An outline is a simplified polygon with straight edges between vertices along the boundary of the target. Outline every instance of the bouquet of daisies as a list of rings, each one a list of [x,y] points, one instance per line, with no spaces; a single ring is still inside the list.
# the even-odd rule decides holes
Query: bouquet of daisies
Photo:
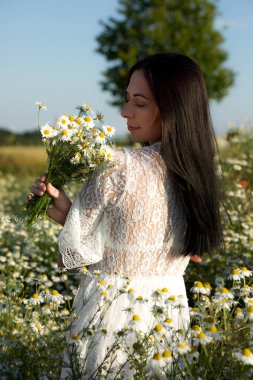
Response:
[[[115,129],[112,127],[103,123],[103,116],[100,112],[95,113],[89,105],[85,104],[76,108],[80,112],[76,115],[69,115],[65,114],[59,117],[55,123],[47,123],[41,127],[39,121],[40,109],[47,109],[41,102],[35,102],[38,106],[38,124],[47,153],[48,167],[46,175],[47,181],[58,189],[71,182],[84,182],[94,172],[107,165],[112,157],[112,143],[109,139],[114,133]],[[51,200],[50,196],[46,192],[41,196],[34,195],[32,199],[27,203],[21,219],[24,221],[28,231],[39,216],[46,216]]]

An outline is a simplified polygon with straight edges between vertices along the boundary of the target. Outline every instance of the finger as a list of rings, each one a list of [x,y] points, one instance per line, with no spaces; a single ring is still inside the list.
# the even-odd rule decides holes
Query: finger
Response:
[[[39,178],[41,182],[45,182],[46,180],[46,175],[44,174],[39,177]]]
[[[49,195],[53,198],[61,200],[59,199],[60,197],[60,191],[52,185],[49,183],[48,185],[47,183],[46,189]]]
[[[39,195],[37,196],[42,196],[44,193],[44,191],[42,191],[35,186],[33,186],[35,185],[31,186],[30,191],[34,194]]]

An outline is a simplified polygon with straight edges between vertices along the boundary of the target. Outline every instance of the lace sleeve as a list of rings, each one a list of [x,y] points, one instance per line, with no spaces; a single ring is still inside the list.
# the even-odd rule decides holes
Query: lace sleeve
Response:
[[[104,170],[94,174],[90,178],[85,184],[74,201],[67,216],[65,224],[59,236],[59,251],[62,257],[63,264],[66,269],[71,269],[80,267],[83,265],[90,265],[102,260],[104,247],[104,235],[102,219],[104,210],[115,206],[123,194],[126,180],[126,166],[124,162],[124,155],[123,150],[118,150],[114,155],[114,163]]]

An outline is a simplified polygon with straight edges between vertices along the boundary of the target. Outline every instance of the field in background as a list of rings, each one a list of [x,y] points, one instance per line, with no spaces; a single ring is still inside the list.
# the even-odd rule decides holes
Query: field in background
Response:
[[[44,146],[38,146],[40,147],[32,146],[7,146],[0,148],[0,171],[4,173],[10,173],[18,176],[29,175],[33,176],[42,173],[46,170],[47,164],[46,152]]]

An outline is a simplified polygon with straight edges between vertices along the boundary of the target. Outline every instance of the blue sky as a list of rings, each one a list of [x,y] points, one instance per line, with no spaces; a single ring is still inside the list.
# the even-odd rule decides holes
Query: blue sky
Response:
[[[44,102],[49,110],[41,115],[41,122],[53,121],[56,116],[65,113],[74,113],[76,105],[85,102],[91,104],[95,110],[100,110],[105,116],[105,121],[115,126],[118,134],[126,134],[126,123],[120,116],[119,110],[109,105],[110,94],[101,90],[99,82],[102,78],[102,72],[106,67],[107,63],[104,57],[95,52],[96,46],[95,37],[101,31],[100,20],[107,20],[109,16],[116,16],[118,0],[0,0],[0,37],[1,59],[0,82],[0,126],[15,131],[33,130],[36,125],[36,114],[37,110],[34,102],[38,100]],[[221,13],[217,19],[216,25],[219,29],[226,25],[226,29],[222,32],[225,38],[224,47],[230,55],[226,65],[237,73],[235,85],[231,88],[228,96],[221,103],[211,102],[211,109],[216,133],[220,135],[225,133],[230,122],[238,125],[253,124],[253,88],[252,84],[253,40],[253,0],[218,0],[218,8]]]

